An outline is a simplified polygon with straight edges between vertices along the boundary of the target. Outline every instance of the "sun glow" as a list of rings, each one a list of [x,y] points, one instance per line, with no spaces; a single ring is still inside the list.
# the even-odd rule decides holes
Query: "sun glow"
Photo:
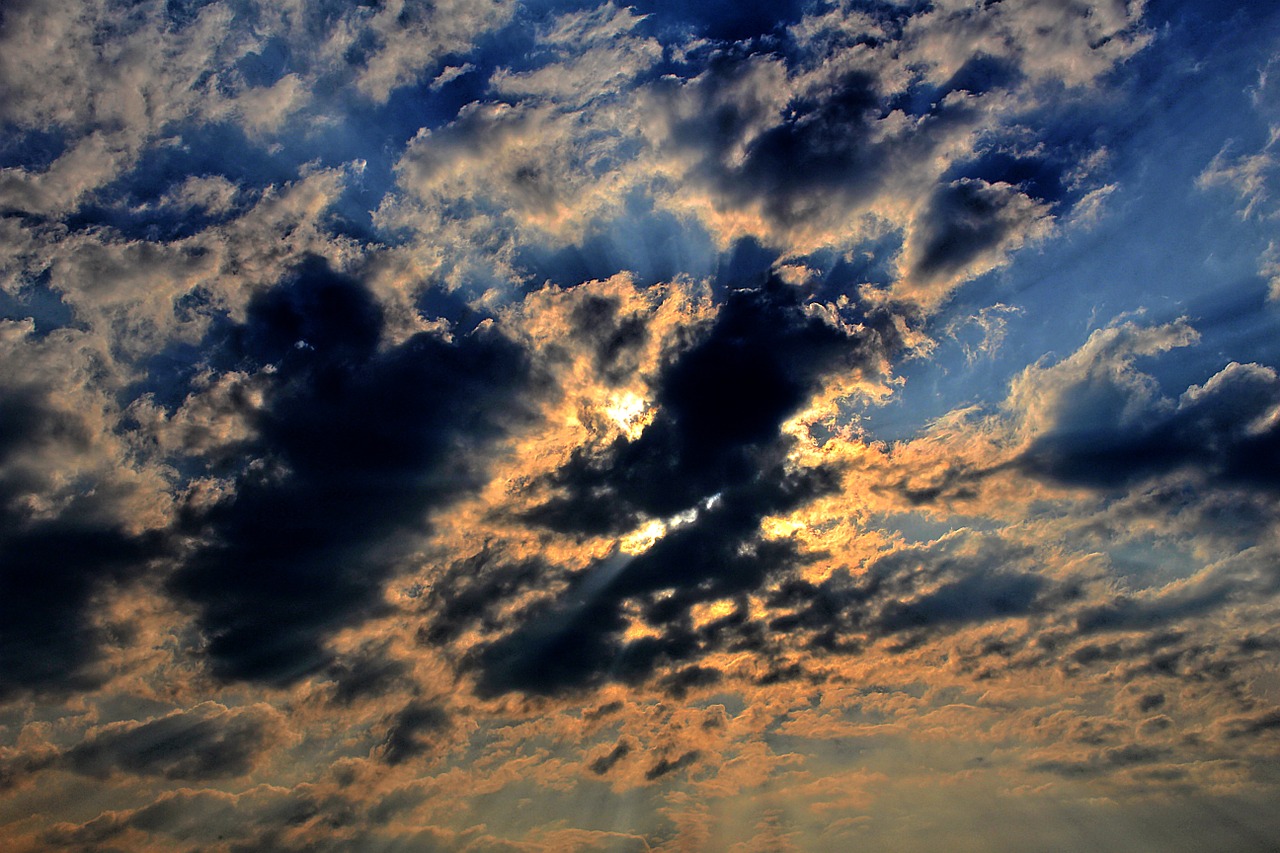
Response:
[[[630,440],[635,441],[653,419],[653,411],[644,399],[629,391],[610,395],[608,404],[604,409],[605,414],[616,423],[622,433]]]
[[[650,519],[620,539],[619,548],[623,553],[634,556],[645,552],[670,531],[694,522],[698,516],[698,509],[694,507],[663,520],[657,519]],[[718,496],[703,503],[706,508],[710,508]]]
[[[724,598],[694,605],[691,610],[691,615],[695,629],[708,624],[732,615],[738,609],[733,599]]]
[[[630,555],[637,555],[645,552],[667,533],[667,526],[660,520],[654,519],[647,522],[621,539],[619,546],[621,551]]]

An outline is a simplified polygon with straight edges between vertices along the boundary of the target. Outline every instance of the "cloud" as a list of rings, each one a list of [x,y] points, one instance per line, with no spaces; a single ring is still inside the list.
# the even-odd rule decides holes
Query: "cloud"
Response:
[[[180,788],[167,792],[138,808],[106,813],[81,825],[61,824],[44,833],[30,849],[43,845],[74,849],[87,847],[105,850],[108,843],[153,842],[171,845],[174,841],[213,844],[232,840],[248,850],[267,827],[304,824],[314,817],[319,806],[314,795],[305,789],[292,790],[271,786],[256,786],[237,794],[211,789]],[[278,830],[267,830],[266,834],[278,843],[283,841]]]
[[[678,188],[663,196],[673,208],[698,215],[725,246],[748,235],[787,254],[802,255],[827,247],[853,247],[897,230],[905,239],[907,249],[895,295],[933,307],[959,284],[1006,262],[1006,252],[1047,234],[1057,213],[1077,199],[1049,189],[1067,184],[1072,159],[1041,149],[1019,161],[1040,171],[1028,182],[1014,170],[957,178],[956,172],[982,165],[979,153],[1030,147],[1020,140],[1015,117],[1038,103],[1044,81],[1083,87],[1144,44],[1136,10],[1119,10],[1110,4],[1032,4],[971,8],[940,4],[927,9],[863,10],[839,5],[795,24],[786,43],[772,51],[741,45],[712,52],[700,75],[662,78],[646,93],[663,122],[644,131],[659,152],[658,162]],[[1084,174],[1077,168],[1078,196],[1085,197]]]
[[[197,604],[216,672],[223,677],[286,682],[314,671],[325,662],[324,638],[383,609],[381,585],[394,572],[408,535],[425,529],[430,512],[478,482],[484,471],[478,453],[518,418],[512,395],[525,386],[529,372],[518,349],[490,329],[480,329],[449,342],[427,332],[381,351],[382,310],[359,283],[314,260],[304,263],[290,279],[251,302],[244,324],[229,326],[218,344],[229,364],[272,370],[272,380],[254,417],[256,435],[245,448],[247,466],[237,478],[234,493],[192,521],[203,541],[174,576],[173,589]]]
[[[1002,622],[1047,610],[1063,593],[1052,579],[1027,568],[1029,552],[998,537],[959,531],[928,543],[901,548],[872,562],[859,575],[839,570],[819,583],[795,578],[779,586],[771,603],[781,612],[769,624],[771,631],[802,633],[811,647],[856,650],[860,645],[892,637],[900,649],[931,640],[972,623]]]
[[[60,756],[59,763],[79,773],[100,777],[121,773],[162,776],[166,778],[200,780],[244,775],[252,770],[262,749],[269,745],[271,731],[279,725],[279,713],[265,704],[232,710],[211,702],[196,707],[140,723],[111,725],[91,734]]]
[[[620,761],[630,753],[632,748],[627,741],[619,741],[615,747],[607,753],[593,760],[589,765],[591,772],[597,775],[605,775]]]
[[[741,484],[776,458],[781,425],[810,401],[830,373],[875,370],[881,340],[874,332],[853,336],[800,305],[797,292],[775,281],[762,290],[732,293],[704,337],[663,369],[657,380],[655,418],[634,441],[619,437],[601,460],[580,451],[551,479],[551,485],[566,492],[533,512],[531,518],[555,528],[621,532],[634,527],[641,515],[663,519],[690,510],[729,487]]]
[[[494,693],[518,688],[543,693],[595,683],[603,678],[642,679],[662,660],[684,660],[715,637],[699,638],[684,621],[691,606],[756,588],[769,574],[802,561],[790,542],[763,539],[758,530],[764,516],[785,513],[835,489],[836,473],[822,468],[793,470],[785,461],[791,439],[781,432],[782,423],[807,403],[828,373],[866,369],[879,339],[853,336],[803,307],[788,286],[773,282],[766,289],[733,293],[702,338],[661,370],[656,389],[657,414],[635,440],[620,436],[599,457],[578,451],[547,483],[562,494],[526,513],[525,519],[563,533],[619,535],[649,519],[668,519],[667,533],[635,557],[616,552],[576,577],[560,603],[527,615],[512,633],[484,647],[472,658],[481,669],[481,689]],[[624,642],[623,605],[629,600],[639,601],[644,620],[660,629],[657,636]]]
[[[219,96],[201,84],[209,77],[201,74],[223,55],[234,56],[249,43],[237,28],[228,28],[231,11],[214,3],[180,25],[171,27],[162,10],[150,9],[127,15],[122,5],[110,2],[86,4],[68,0],[53,6],[19,3],[7,8],[0,40],[3,44],[5,78],[9,81],[0,111],[7,123],[25,128],[58,127],[67,137],[65,152],[41,172],[20,167],[5,169],[0,180],[0,207],[42,215],[61,215],[78,207],[89,193],[110,182],[134,162],[144,146],[164,127],[195,112],[216,110]],[[62,97],[48,97],[49,80],[56,80]]]
[[[1274,838],[1276,536],[1280,379],[1257,279],[1275,277],[1266,228],[1274,201],[1272,11],[1100,0],[870,4],[436,2],[131,4],[117,0],[17,1],[0,19],[0,364],[0,510],[0,848],[19,850],[504,850],[849,847],[933,849],[973,837],[1000,849],[1079,847],[1092,834],[1182,850]],[[983,822],[993,801],[1011,805],[998,832]]]
[[[350,653],[343,655],[331,665],[328,671],[334,682],[333,702],[348,704],[367,697],[380,698],[408,681],[409,669],[408,664],[391,656],[387,643],[368,642]]]
[[[450,726],[449,715],[439,707],[431,704],[412,703],[397,713],[390,724],[381,752],[382,760],[394,766],[429,749],[432,734],[447,730]]]
[[[392,89],[418,81],[424,70],[438,63],[443,57],[464,52],[473,46],[478,37],[509,22],[517,7],[506,0],[478,5],[457,0],[431,4],[406,0],[396,0],[377,10],[355,10],[342,18],[341,25],[334,28],[332,40],[326,47],[334,51],[340,38],[349,51],[354,50],[365,54],[363,65],[356,72],[355,85],[362,94],[376,101],[385,101]]]
[[[0,171],[0,209],[61,218],[88,203],[176,130],[199,143],[203,132],[226,121],[241,127],[251,143],[266,146],[296,123],[325,126],[348,98],[316,95],[348,91],[382,104],[394,90],[417,82],[447,57],[466,53],[480,36],[511,21],[514,4],[435,4],[398,0],[381,9],[279,8],[251,4],[238,13],[222,2],[192,8],[165,6],[139,8],[114,0],[61,0],[54,6],[16,2],[8,7],[0,34],[6,89],[0,112],[7,125],[32,130],[54,127],[65,137],[64,151],[43,169],[18,166]],[[51,79],[65,97],[48,97]]]
[[[1143,44],[1135,13],[1083,4],[1064,11],[1037,4],[1010,9],[883,10],[876,16],[841,7],[801,21],[773,42],[700,42],[613,5],[555,16],[537,34],[546,49],[523,66],[496,69],[485,97],[471,102],[443,127],[422,128],[396,166],[400,191],[385,197],[375,219],[382,227],[415,236],[426,253],[438,253],[449,284],[500,287],[504,279],[539,275],[535,260],[549,238],[558,246],[612,239],[609,226],[652,231],[666,215],[699,222],[723,250],[746,236],[787,257],[853,247],[897,234],[912,248],[895,296],[934,306],[960,283],[1005,263],[1009,252],[1048,233],[1056,217],[1095,189],[1080,151],[1093,143],[1077,139],[1066,152],[1028,139],[1016,116],[1039,105],[1040,88],[1048,78],[1083,87]],[[966,258],[941,264],[942,224],[967,192],[967,227],[958,236],[978,239]],[[691,235],[676,235],[685,252],[706,253]],[[1017,152],[1006,169],[996,168],[995,153]],[[679,60],[664,74],[664,49]],[[1058,38],[1047,38],[1047,25],[1063,29]]]
[[[674,760],[662,758],[645,772],[646,780],[653,781],[667,775],[689,767],[699,759],[699,753],[695,750],[682,754]]]
[[[202,208],[214,214],[225,213],[231,210],[235,204],[238,188],[222,175],[190,177],[163,198],[161,203],[185,209],[194,208]]]
[[[106,393],[86,385],[80,359],[93,354],[93,343],[81,332],[69,330],[38,336],[30,320],[0,323],[0,346],[5,362],[24,367],[0,381],[0,550],[5,568],[0,583],[0,694],[33,689],[73,689],[93,680],[85,668],[94,660],[105,634],[92,609],[93,598],[112,585],[140,577],[169,551],[162,532],[167,511],[161,471],[130,459],[127,442],[113,430],[120,410]]]
[[[1157,336],[1180,335],[1173,344],[1191,342],[1193,333],[1184,325],[1140,332],[1130,328],[1097,332],[1078,356],[1039,375],[1026,373],[1016,393],[1034,398],[1048,417],[1017,461],[1026,471],[1065,482],[1101,486],[1124,486],[1149,477],[1187,470],[1221,486],[1236,485],[1273,491],[1278,483],[1276,422],[1280,408],[1280,384],[1273,369],[1257,364],[1230,363],[1203,384],[1190,386],[1175,402],[1158,394],[1154,380],[1131,367],[1133,357],[1140,351],[1128,347],[1109,354],[1114,341],[1155,341]],[[1089,362],[1079,357],[1087,352],[1096,360]]]
[[[122,530],[79,519],[75,507],[55,521],[29,523],[7,511],[0,521],[0,551],[7,567],[0,585],[3,600],[0,610],[4,625],[0,630],[0,660],[5,671],[0,679],[0,696],[22,689],[74,690],[94,681],[83,670],[94,659],[106,635],[93,621],[90,606],[94,594],[105,584],[137,576],[163,551],[155,536],[132,536]]]
[[[931,198],[905,250],[906,266],[903,279],[922,291],[939,287],[949,291],[958,282],[970,279],[1003,263],[1008,253],[1028,241],[1046,236],[1050,223],[1049,206],[1038,202],[1008,184],[990,184],[982,180],[962,179],[937,190]]]
[[[1279,165],[1270,151],[1277,137],[1273,136],[1264,149],[1256,154],[1227,158],[1228,146],[1219,151],[1197,180],[1197,185],[1202,188],[1224,186],[1233,190],[1243,206],[1239,216],[1246,218],[1264,215],[1264,211],[1268,209],[1270,177]]]

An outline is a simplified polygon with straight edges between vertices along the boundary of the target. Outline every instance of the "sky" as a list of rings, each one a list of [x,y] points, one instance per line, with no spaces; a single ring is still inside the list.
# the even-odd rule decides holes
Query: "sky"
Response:
[[[1242,0],[841,0],[594,3],[547,0],[137,0],[7,0],[0,9],[0,846],[9,851],[1274,851],[1280,844],[1280,124],[1280,5]]]

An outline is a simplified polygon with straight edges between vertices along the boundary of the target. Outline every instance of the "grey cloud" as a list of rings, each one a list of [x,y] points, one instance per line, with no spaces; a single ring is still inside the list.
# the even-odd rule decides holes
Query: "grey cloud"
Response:
[[[1068,483],[1106,487],[1124,486],[1146,478],[1182,471],[1197,473],[1220,485],[1233,485],[1273,492],[1280,487],[1280,383],[1273,369],[1260,365],[1231,363],[1201,386],[1190,387],[1174,404],[1158,399],[1143,399],[1149,393],[1138,385],[1118,384],[1100,371],[1068,389],[1057,420],[1049,424],[1020,457],[1018,464],[1027,472]]]
[[[686,768],[694,764],[700,756],[699,750],[692,750],[682,754],[673,760],[664,757],[646,771],[645,776],[646,780],[653,781],[670,774]]]
[[[201,780],[241,776],[252,770],[263,749],[269,746],[271,735],[279,720],[277,712],[265,705],[230,709],[214,703],[206,703],[191,709],[140,723],[119,724],[103,728],[63,753],[57,762],[79,773],[103,778],[118,773],[158,776],[173,779]]]
[[[28,387],[0,389],[0,566],[0,697],[19,690],[68,689],[86,685],[86,666],[96,658],[104,637],[89,608],[92,596],[114,583],[136,578],[169,549],[160,532],[132,532],[117,518],[131,496],[104,480],[97,489],[67,495],[58,511],[43,517],[32,509],[56,493],[52,486],[64,465],[74,471],[79,460],[87,461],[90,471],[99,466],[94,428],[81,415],[57,406],[45,392]]]
[[[591,761],[588,766],[592,773],[599,775],[605,775],[620,761],[633,750],[628,740],[621,740],[609,752]]]
[[[427,751],[434,740],[451,727],[450,715],[436,704],[415,702],[408,705],[395,714],[391,721],[385,740],[380,749],[381,758],[388,764],[396,765]]]
[[[839,570],[820,584],[798,579],[783,584],[771,599],[772,606],[790,613],[773,618],[769,626],[776,631],[798,632],[818,647],[856,647],[856,642],[894,637],[900,649],[968,624],[987,622],[1042,612],[1071,592],[1058,583],[1027,569],[1032,552],[996,537],[965,532],[922,545],[906,547],[873,561],[858,577]]]
[[[971,179],[962,179],[935,189],[918,224],[910,275],[921,280],[944,278],[965,271],[986,256],[999,256],[1005,249],[1018,245],[1048,212],[1013,186]]]

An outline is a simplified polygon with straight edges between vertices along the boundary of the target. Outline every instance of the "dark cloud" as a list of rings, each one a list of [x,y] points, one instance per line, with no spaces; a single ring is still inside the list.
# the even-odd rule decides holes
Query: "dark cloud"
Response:
[[[853,71],[825,91],[795,99],[782,116],[773,114],[766,101],[740,97],[739,89],[776,59],[735,50],[717,55],[698,79],[682,86],[670,79],[671,91],[659,90],[673,107],[679,105],[683,116],[672,124],[672,143],[700,158],[697,173],[723,199],[736,206],[760,201],[772,222],[785,227],[803,224],[831,214],[833,205],[842,210],[873,193],[885,177],[884,167],[891,152],[874,141],[873,124],[882,114],[883,105],[874,76]],[[756,132],[763,120],[767,129]]]
[[[593,353],[596,372],[609,384],[620,384],[636,372],[639,350],[649,339],[649,331],[644,317],[635,314],[621,315],[619,309],[619,300],[615,297],[589,295],[576,305],[571,314],[571,320],[576,334],[588,342]]]
[[[1166,698],[1163,693],[1150,693],[1140,697],[1137,703],[1137,707],[1140,712],[1148,712],[1160,708],[1165,704]]]
[[[133,536],[119,529],[75,518],[74,510],[52,521],[30,523],[12,513],[0,514],[0,668],[0,697],[18,689],[75,688],[87,686],[85,666],[96,659],[107,634],[94,621],[89,605],[94,593],[103,589],[105,584],[138,576],[150,561],[163,553],[163,541],[157,535]]]
[[[38,517],[28,509],[27,499],[44,491],[43,475],[24,466],[25,456],[60,446],[87,452],[93,437],[79,415],[54,406],[40,391],[19,388],[0,392],[0,697],[21,689],[84,687],[85,666],[95,659],[105,637],[89,609],[92,596],[106,585],[138,576],[150,562],[164,553],[164,539],[158,534],[133,535],[109,520],[115,515],[114,494],[105,485],[77,493],[51,517]]]
[[[687,768],[697,761],[700,756],[699,750],[692,750],[682,754],[674,760],[663,758],[647,770],[644,778],[649,781],[653,781],[671,773]]]
[[[1043,762],[1034,765],[1029,769],[1051,773],[1068,778],[1087,778],[1111,774],[1118,769],[1154,764],[1168,758],[1169,749],[1141,744],[1131,743],[1107,748],[1093,753],[1081,760],[1059,760]]]
[[[746,156],[733,179],[738,191],[763,197],[768,212],[777,224],[791,225],[814,220],[831,200],[833,190],[845,194],[845,203],[868,195],[879,186],[884,176],[881,170],[888,152],[873,143],[872,126],[884,111],[877,80],[867,73],[850,72],[826,91],[794,100],[788,105],[785,120],[753,139],[747,146]]]
[[[332,631],[372,615],[382,604],[381,586],[395,569],[399,536],[422,530],[428,513],[482,480],[479,450],[517,417],[513,395],[525,385],[530,371],[522,351],[486,328],[449,341],[422,333],[398,345],[380,350],[381,308],[360,284],[315,261],[304,264],[292,278],[251,302],[245,324],[229,329],[222,354],[236,365],[275,370],[264,407],[256,414],[257,436],[244,451],[252,461],[237,482],[235,494],[198,519],[204,542],[174,577],[173,588],[197,604],[216,673],[224,677],[285,682],[324,665],[323,640]]]
[[[610,752],[591,761],[588,766],[591,772],[597,775],[605,775],[623,758],[631,752],[632,748],[629,742],[621,739]]]
[[[605,679],[642,680],[663,662],[682,662],[713,648],[741,627],[739,618],[700,632],[692,629],[688,614],[692,605],[758,588],[769,576],[804,562],[791,541],[761,539],[758,526],[764,516],[789,512],[839,487],[838,471],[825,468],[794,470],[786,460],[791,441],[780,434],[782,421],[802,408],[830,372],[867,370],[878,339],[852,337],[804,308],[795,290],[773,281],[763,289],[733,292],[703,336],[662,370],[658,381],[656,418],[634,442],[621,438],[599,456],[581,450],[550,481],[562,493],[526,518],[569,534],[622,533],[644,518],[686,516],[643,554],[616,554],[575,577],[559,602],[524,613],[514,631],[478,651],[471,661],[482,669],[481,690],[494,693],[516,689],[541,693],[586,686]],[[628,600],[638,604],[646,621],[662,628],[661,635],[623,643],[623,607]]]
[[[800,634],[815,648],[856,650],[861,642],[894,637],[897,649],[905,649],[959,626],[1048,611],[1074,595],[1069,585],[1057,584],[1038,574],[1022,569],[1030,552],[994,537],[952,537],[924,545],[905,548],[874,561],[860,575],[841,570],[819,583],[798,579],[787,580],[771,597],[772,606],[787,612],[768,623],[772,631]]]
[[[63,823],[47,831],[42,838],[48,849],[103,851],[134,849],[136,845],[114,847],[106,845],[131,829],[160,836],[155,840],[170,848],[176,843],[195,844],[195,850],[221,846],[231,850],[274,850],[297,849],[282,836],[281,827],[297,828],[316,817],[322,807],[334,808],[332,803],[324,803],[304,786],[293,790],[276,786],[260,786],[236,795],[213,789],[180,788],[163,793],[153,801],[135,810],[108,811],[81,825]],[[252,841],[264,836],[276,841],[276,845],[261,846]]]
[[[688,694],[689,690],[714,685],[720,682],[723,674],[717,669],[695,665],[678,670],[665,677],[661,681],[661,685],[675,700],[684,700]]]
[[[866,369],[873,343],[852,337],[805,310],[795,291],[774,281],[761,290],[733,292],[707,333],[661,371],[657,391],[658,415],[637,440],[620,439],[600,456],[581,451],[551,479],[560,494],[527,517],[563,532],[620,534],[642,518],[692,514],[644,553],[634,557],[616,555],[576,578],[559,605],[525,615],[522,626],[481,652],[482,686],[491,691],[522,689],[541,692],[588,684],[606,677],[628,680],[645,677],[659,662],[684,660],[716,640],[693,632],[686,620],[691,605],[758,587],[769,574],[800,563],[792,543],[758,539],[759,521],[766,515],[790,511],[839,486],[835,470],[791,470],[785,462],[789,441],[778,432],[783,421],[805,404],[829,371]],[[619,608],[630,598],[640,602],[645,620],[664,626],[664,635],[623,644],[619,638],[626,625]],[[674,591],[660,599],[652,596],[660,590]]]
[[[944,584],[910,600],[889,602],[880,614],[879,625],[887,631],[984,621],[1031,612],[1047,585],[1045,578],[1030,573],[1008,573],[997,570],[965,575]]]
[[[1041,153],[1023,154],[1001,148],[994,148],[973,161],[960,165],[953,170],[957,179],[966,179],[992,185],[1001,184],[1018,188],[1030,197],[1053,203],[1060,201],[1068,195],[1067,176],[1071,163]],[[972,207],[970,214],[978,211]]]
[[[382,696],[405,680],[409,667],[402,661],[389,657],[387,653],[388,643],[369,642],[354,652],[342,656],[329,666],[328,673],[334,682],[333,700],[341,704],[348,704],[361,698]]]
[[[158,776],[167,778],[200,780],[244,775],[251,770],[258,754],[268,743],[272,713],[260,706],[229,710],[219,705],[209,703],[192,709],[141,723],[110,727],[91,736],[62,754],[58,763],[87,776],[104,777],[117,773]]]
[[[806,676],[805,668],[798,663],[792,663],[785,665],[773,664],[764,674],[756,678],[754,683],[762,686],[798,680]]]
[[[1026,227],[1026,216],[1006,213],[1021,195],[1008,185],[993,184],[977,179],[961,179],[936,189],[919,224],[921,232],[920,249],[913,265],[913,274],[926,278],[954,274],[983,255],[1002,246],[1006,239]]]
[[[594,721],[616,713],[624,707],[623,703],[619,700],[615,700],[590,711],[584,712],[583,717],[584,721]]]
[[[1250,716],[1228,720],[1225,729],[1226,738],[1238,738],[1269,734],[1273,734],[1280,731],[1280,710],[1271,710]]]
[[[521,624],[514,631],[473,653],[470,664],[481,669],[480,692],[485,695],[494,695],[515,690],[544,693],[582,687],[604,680],[608,674],[621,680],[639,665],[642,669],[650,665],[667,643],[651,643],[625,662],[618,659],[623,649],[618,638],[627,625],[613,602],[586,602],[578,601],[549,610],[544,607],[534,612],[521,614]],[[624,670],[622,663],[632,664]]]
[[[473,662],[482,668],[481,690],[492,694],[517,689],[541,694],[585,686],[609,679],[633,682],[645,679],[660,663],[684,661],[715,648],[735,631],[733,621],[697,632],[689,624],[689,610],[694,604],[731,596],[761,586],[770,575],[802,565],[806,560],[789,540],[762,540],[757,533],[763,516],[789,511],[835,489],[837,479],[832,471],[788,472],[780,464],[765,468],[753,482],[721,492],[713,504],[700,510],[695,520],[668,533],[645,552],[632,558],[618,553],[580,574],[558,603],[523,614],[515,631],[483,648]],[[624,642],[621,637],[627,625],[621,609],[628,600],[639,602],[644,619],[662,629],[661,635]]]
[[[686,83],[670,77],[656,85],[659,101],[671,114],[671,145],[695,160],[691,177],[709,189],[720,207],[760,210],[774,228],[831,227],[835,218],[854,215],[907,174],[930,174],[923,164],[933,161],[958,130],[982,122],[973,97],[945,99],[948,90],[1009,89],[1020,83],[1018,73],[998,60],[976,57],[942,89],[919,82],[897,92],[874,74],[856,69],[792,95],[781,110],[772,97],[777,81],[772,72],[786,64],[777,56],[739,47],[713,54],[701,75]],[[936,241],[948,248],[954,242],[946,228],[947,218],[960,213],[968,224],[960,228],[978,240],[990,240],[999,227],[985,218],[981,195],[945,184],[937,188],[930,216]],[[886,134],[883,119],[897,109],[921,120],[910,129]],[[940,269],[943,249],[930,254],[929,265]]]
[[[976,54],[966,61],[941,88],[935,97],[940,98],[953,91],[963,91],[979,95],[995,89],[1010,88],[1020,80],[1022,73],[1015,63],[1007,59],[984,54]]]
[[[1083,633],[1153,629],[1182,618],[1195,617],[1222,606],[1236,591],[1230,584],[1215,584],[1203,586],[1194,585],[1164,596],[1140,598],[1122,594],[1111,601],[1083,609],[1078,615],[1076,621],[1077,630]]]
[[[1254,364],[1231,364],[1205,384],[1185,392],[1176,405],[1146,404],[1135,414],[1133,392],[1116,385],[1110,375],[1100,372],[1072,385],[1058,409],[1056,421],[1024,451],[1018,463],[1027,472],[1061,482],[1105,488],[1124,486],[1146,478],[1181,470],[1197,473],[1219,486],[1233,485],[1273,493],[1280,488],[1280,423],[1273,415],[1280,403],[1280,383],[1271,369]]]
[[[492,550],[487,549],[452,563],[433,584],[425,604],[432,612],[430,623],[419,631],[421,642],[436,644],[451,641],[468,628],[478,626],[489,632],[501,627],[497,612],[521,593],[533,587],[545,587],[557,577],[551,567],[539,559],[508,561]]]
[[[447,712],[435,704],[414,702],[401,709],[392,719],[381,752],[382,760],[391,765],[395,765],[426,752],[440,733],[449,731],[451,720]]]
[[[774,280],[762,289],[732,292],[706,335],[663,370],[658,381],[656,418],[636,441],[619,438],[602,456],[581,448],[549,483],[565,492],[531,513],[530,519],[562,532],[620,533],[633,528],[640,516],[671,517],[728,488],[748,482],[777,460],[780,424],[807,402],[825,376],[834,371],[868,371],[882,344],[877,337],[855,338],[805,310],[794,290]]]

